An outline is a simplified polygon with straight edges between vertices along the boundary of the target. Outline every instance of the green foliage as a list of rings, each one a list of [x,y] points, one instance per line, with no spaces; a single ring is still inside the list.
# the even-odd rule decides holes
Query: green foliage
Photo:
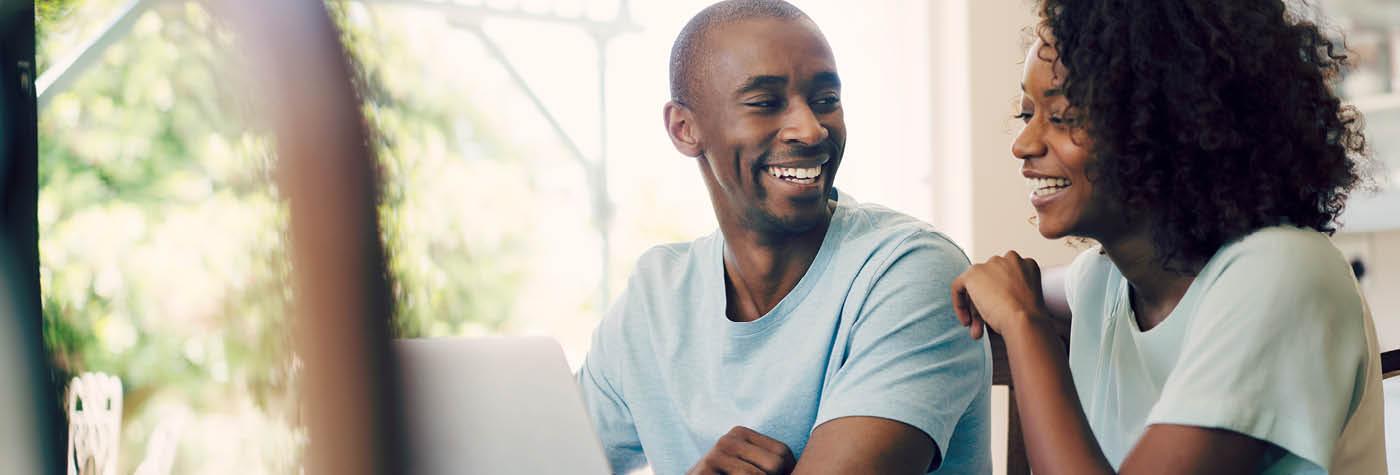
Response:
[[[296,362],[289,335],[291,267],[287,257],[286,209],[271,178],[276,164],[272,137],[259,127],[237,42],[201,6],[173,2],[143,14],[127,36],[118,40],[67,90],[54,97],[40,116],[40,241],[44,336],[58,369],[67,374],[99,370],[122,378],[125,393],[121,472],[131,472],[144,456],[144,444],[159,420],[185,420],[175,473],[295,473],[305,436],[300,428]],[[526,213],[495,213],[489,226],[474,221],[488,199],[525,199],[530,192],[528,171],[463,92],[423,88],[404,75],[439,52],[414,49],[402,39],[413,26],[334,0],[329,5],[349,50],[383,177],[380,212],[397,302],[395,328],[403,336],[454,334],[470,329],[490,331],[506,323],[524,274],[520,237],[529,231]],[[72,55],[75,35],[110,21],[112,0],[47,0],[37,4],[41,58]],[[463,150],[487,151],[488,159],[470,159]]]
[[[470,160],[452,146],[493,150],[496,157],[514,157],[503,141],[491,134],[490,124],[461,91],[427,87],[420,81],[390,80],[436,59],[437,51],[417,51],[404,40],[406,24],[343,0],[328,1],[331,16],[337,20],[352,61],[354,79],[365,103],[362,111],[371,129],[372,141],[381,166],[380,215],[397,304],[394,330],[401,337],[459,334],[467,324],[489,331],[501,328],[510,313],[523,273],[521,262],[528,249],[520,248],[521,226],[485,220],[470,222],[475,209],[508,192],[528,189],[528,171],[521,162],[506,164]],[[522,222],[527,216],[513,217]]]
[[[69,15],[74,5],[78,2],[75,0],[37,0],[34,5],[36,18],[36,37],[41,39],[46,37],[46,27],[60,21]]]
[[[144,457],[141,448],[157,420],[192,416],[186,435],[210,428],[208,414],[219,414],[234,400],[263,411],[262,425],[295,435],[295,405],[264,404],[296,389],[286,370],[292,358],[285,329],[288,271],[284,250],[284,209],[268,178],[273,164],[270,141],[252,125],[246,94],[228,54],[233,45],[201,8],[174,6],[142,15],[130,32],[102,55],[102,60],[50,103],[40,117],[40,247],[46,340],[62,372],[104,371],[121,377],[126,395],[122,459],[128,472]],[[211,441],[189,438],[179,468],[206,470],[197,460],[213,451]],[[265,462],[263,470],[296,466],[295,451]],[[75,13],[67,21],[83,21],[81,9],[69,4]]]

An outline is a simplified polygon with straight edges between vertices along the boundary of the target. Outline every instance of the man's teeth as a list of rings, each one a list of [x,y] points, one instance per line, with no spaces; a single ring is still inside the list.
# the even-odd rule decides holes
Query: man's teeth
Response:
[[[1060,191],[1070,186],[1070,180],[1062,178],[1027,178],[1026,180],[1032,191],[1032,196],[1046,196]]]
[[[821,167],[802,168],[767,167],[767,172],[771,175],[777,178],[802,183],[808,183],[814,181],[821,173]]]

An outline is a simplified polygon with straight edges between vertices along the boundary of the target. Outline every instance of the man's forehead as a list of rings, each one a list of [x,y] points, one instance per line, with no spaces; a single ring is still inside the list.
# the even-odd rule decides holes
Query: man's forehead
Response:
[[[740,82],[754,76],[774,76],[787,77],[796,72],[806,75],[813,75],[822,72],[835,72],[836,65],[830,48],[821,32],[808,20],[748,19],[717,27],[707,38],[705,60],[708,64],[712,80],[724,77],[723,82]],[[795,81],[809,78],[789,78]]]
[[[825,37],[810,19],[751,18],[733,21],[714,26],[704,37],[705,50],[712,54],[718,54],[736,51],[750,51],[763,47],[798,48],[831,55]]]

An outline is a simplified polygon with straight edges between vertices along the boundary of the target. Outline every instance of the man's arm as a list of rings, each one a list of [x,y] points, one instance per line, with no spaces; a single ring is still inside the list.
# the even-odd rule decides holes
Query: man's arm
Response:
[[[794,473],[899,473],[922,474],[949,461],[944,456],[958,426],[970,413],[986,417],[990,370],[989,351],[983,342],[969,340],[954,315],[951,300],[944,289],[969,265],[961,250],[942,237],[932,233],[917,233],[896,246],[877,270],[853,323],[844,361],[823,394],[816,424]],[[962,456],[956,463],[978,463],[977,457],[989,458],[983,439],[970,434],[957,437]],[[959,465],[958,469],[980,471],[974,467]]]
[[[623,318],[627,310],[629,298],[633,291],[629,282],[629,288],[625,290],[595,330],[590,348],[576,376],[581,396],[609,463],[614,473],[625,473],[645,465],[646,461],[632,413],[617,378],[624,354],[613,353],[624,348]]]
[[[626,403],[603,374],[596,370],[603,366],[593,352],[589,353],[588,360],[577,375],[580,393],[609,463],[615,473],[624,473],[645,465],[646,461],[631,413]]]
[[[939,451],[928,435],[913,426],[893,420],[875,417],[854,416],[833,419],[817,427],[810,437],[805,452],[794,473],[799,474],[856,474],[860,473],[883,474],[922,474],[935,463]]]

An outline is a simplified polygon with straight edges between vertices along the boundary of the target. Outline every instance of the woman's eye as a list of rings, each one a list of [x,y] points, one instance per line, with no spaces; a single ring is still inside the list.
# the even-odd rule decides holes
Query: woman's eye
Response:
[[[1013,119],[1022,120],[1020,121],[1028,123],[1033,116],[1033,113],[1029,112],[1021,112],[1013,116]]]

